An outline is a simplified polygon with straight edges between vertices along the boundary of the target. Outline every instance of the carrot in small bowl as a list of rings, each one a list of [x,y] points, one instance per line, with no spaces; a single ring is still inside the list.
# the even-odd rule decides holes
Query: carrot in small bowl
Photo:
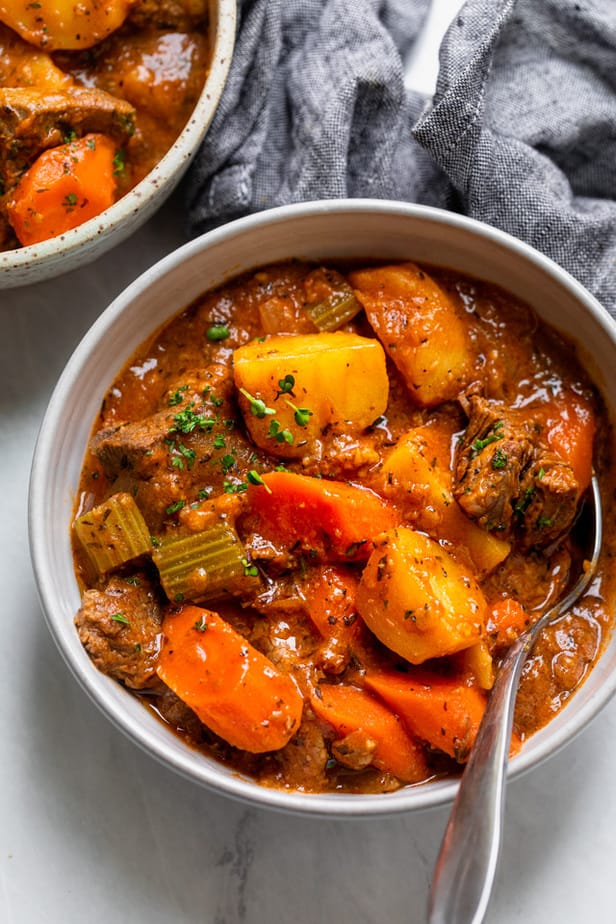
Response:
[[[108,136],[92,133],[43,152],[23,175],[7,201],[7,216],[20,243],[25,246],[35,244],[67,232],[99,214],[114,203],[116,189],[115,166],[117,155],[116,145]]]

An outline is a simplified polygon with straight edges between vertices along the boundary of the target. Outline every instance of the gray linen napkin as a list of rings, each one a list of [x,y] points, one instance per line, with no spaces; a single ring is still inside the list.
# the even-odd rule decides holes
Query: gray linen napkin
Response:
[[[233,218],[280,204],[339,196],[399,199],[457,209],[516,235],[555,259],[590,289],[612,313],[616,312],[616,0],[468,0],[442,41],[437,91],[427,108],[418,95],[404,91],[402,59],[417,36],[430,0],[240,0],[240,29],[229,81],[210,131],[190,173],[187,185],[189,234],[195,234]]]

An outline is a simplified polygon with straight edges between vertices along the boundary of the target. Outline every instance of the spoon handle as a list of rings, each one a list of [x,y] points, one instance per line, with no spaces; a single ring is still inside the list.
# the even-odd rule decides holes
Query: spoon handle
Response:
[[[429,903],[428,924],[479,924],[483,919],[490,896],[500,849],[505,798],[505,784],[515,701],[521,673],[528,647],[528,640],[519,639],[510,649],[502,664],[451,811],[435,869]]]

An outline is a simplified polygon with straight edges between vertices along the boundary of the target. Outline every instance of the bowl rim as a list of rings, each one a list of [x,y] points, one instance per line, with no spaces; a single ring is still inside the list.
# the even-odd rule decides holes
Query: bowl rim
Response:
[[[459,789],[456,777],[437,784],[425,783],[404,787],[392,793],[370,794],[306,793],[265,787],[245,777],[224,775],[213,766],[196,767],[190,759],[191,749],[187,746],[181,756],[158,742],[151,741],[145,728],[137,726],[101,693],[105,678],[90,662],[77,664],[59,629],[62,621],[54,605],[53,576],[38,520],[45,518],[43,501],[53,446],[61,427],[62,411],[67,397],[106,332],[139,295],[192,256],[246,232],[257,233],[261,227],[309,216],[386,214],[426,220],[472,233],[476,239],[492,242],[531,262],[572,294],[596,320],[616,347],[616,323],[598,301],[568,272],[534,248],[496,228],[467,217],[428,206],[385,200],[363,199],[336,199],[287,205],[256,213],[211,230],[178,248],[147,269],[110,303],[83,337],[66,364],[53,391],[41,423],[33,455],[28,498],[28,524],[31,561],[45,621],[65,662],[83,690],[112,723],[148,754],[186,778],[209,789],[251,805],[315,817],[382,817],[401,812],[426,810],[451,802]],[[595,695],[581,706],[564,729],[559,729],[531,750],[525,748],[509,764],[507,778],[514,779],[556,754],[589,724],[616,692],[616,671],[612,671]],[[169,313],[169,319],[182,309],[175,306]],[[230,268],[229,279],[236,273]]]
[[[64,233],[37,243],[0,252],[0,273],[8,278],[13,271],[22,271],[31,266],[42,269],[48,262],[54,262],[97,238],[106,239],[129,217],[147,209],[148,205],[157,192],[162,195],[167,189],[171,190],[194,155],[202,139],[203,127],[207,129],[222,95],[233,56],[237,10],[236,0],[213,0],[217,8],[216,28],[210,50],[210,63],[206,79],[195,106],[181,132],[163,156],[142,180],[103,212]]]

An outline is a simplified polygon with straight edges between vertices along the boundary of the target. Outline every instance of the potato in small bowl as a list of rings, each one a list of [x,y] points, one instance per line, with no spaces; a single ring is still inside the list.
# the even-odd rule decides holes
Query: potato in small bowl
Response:
[[[580,514],[593,465],[606,498],[613,492],[614,324],[595,299],[550,260],[499,231],[454,214],[407,204],[346,200],[287,206],[234,222],[184,246],[137,279],[100,317],[72,356],[53,394],[36,447],[30,493],[30,535],[35,574],[50,631],[78,681],[109,718],[137,744],[188,778],[226,794],[265,806],[316,815],[378,815],[437,805],[453,798],[504,651],[557,598],[584,563],[585,541]],[[588,594],[541,638],[519,694],[510,775],[525,771],[565,745],[605,704],[616,688],[616,645],[611,635],[616,589],[607,563],[616,539],[608,528],[597,580]]]

